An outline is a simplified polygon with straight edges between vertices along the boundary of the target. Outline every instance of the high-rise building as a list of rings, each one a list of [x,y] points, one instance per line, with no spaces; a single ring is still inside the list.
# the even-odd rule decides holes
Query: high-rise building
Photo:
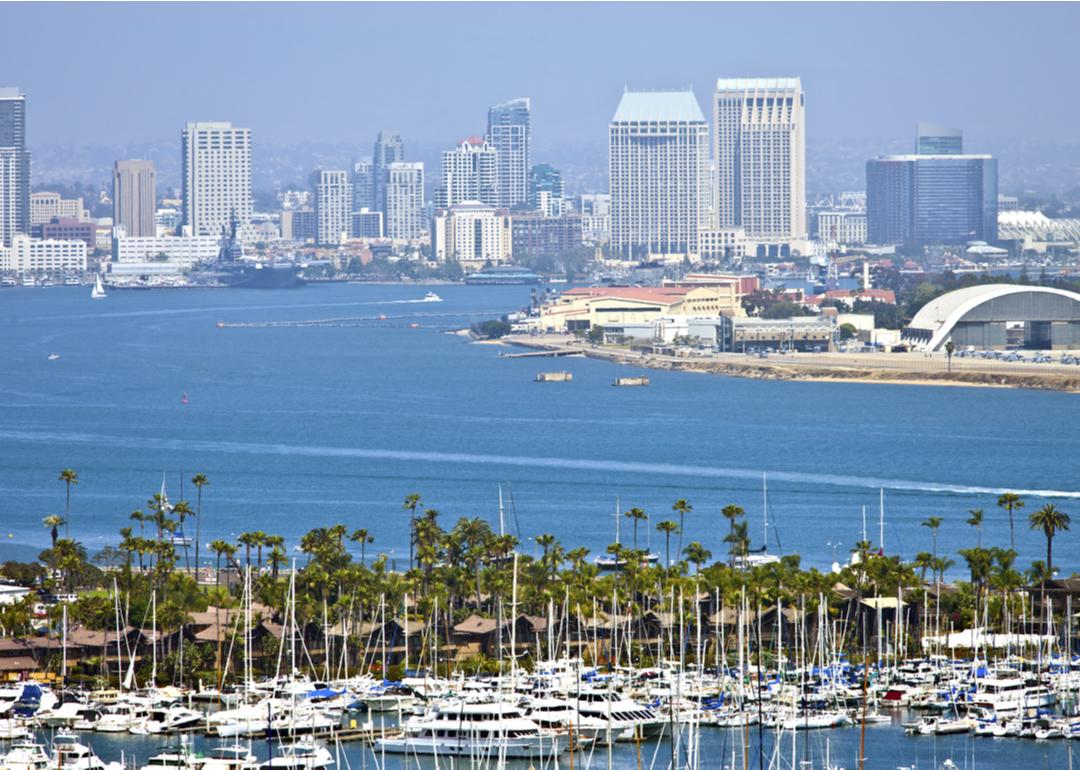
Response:
[[[498,154],[499,205],[507,209],[526,204],[527,200],[531,152],[531,107],[529,98],[518,98],[489,108],[486,138]]]
[[[646,92],[627,92],[623,94],[609,127],[609,179],[611,198],[611,248],[626,259],[651,255],[696,255],[703,208],[704,175],[708,156],[708,126],[692,91]]]
[[[375,182],[373,161],[369,158],[353,163],[352,181],[353,189],[353,203],[354,211],[360,211],[366,208],[372,211],[376,211],[375,200]]]
[[[781,254],[794,242],[804,240],[807,235],[805,208],[805,145],[804,96],[799,78],[718,79],[713,101],[714,136],[713,157],[716,164],[713,223],[716,228],[742,227],[749,241],[775,245]]]
[[[998,190],[996,160],[989,155],[953,153],[954,146],[946,154],[920,154],[884,156],[868,161],[866,169],[867,195],[867,242],[880,245],[898,244],[916,246],[936,244],[961,244],[975,240],[991,242],[997,239]]]
[[[372,162],[373,166],[373,185],[374,209],[382,212],[386,217],[386,190],[385,186],[387,171],[390,164],[404,161],[404,145],[400,134],[394,131],[383,129],[378,132],[375,144]]]
[[[917,124],[916,137],[916,155],[958,155],[963,153],[962,129],[949,128],[931,123],[921,122]]]
[[[30,154],[27,148],[26,123],[26,97],[16,87],[0,87],[0,246],[11,247],[15,233],[30,234]]]
[[[343,170],[318,170],[312,176],[312,183],[314,191],[316,223],[316,242],[320,245],[338,245],[351,234],[352,195],[353,188],[347,172]]]
[[[235,219],[242,239],[250,238],[250,224],[253,212],[252,187],[251,129],[234,127],[228,122],[195,122],[186,124],[182,132],[182,224],[191,228],[192,235],[220,235],[230,229]]]
[[[414,239],[419,238],[424,228],[423,217],[424,193],[424,167],[422,162],[396,162],[390,164],[387,170],[385,232],[387,237],[394,239]]]
[[[472,201],[466,203],[456,204],[447,209],[438,209],[435,213],[432,229],[432,252],[437,261],[456,260],[465,268],[480,268],[486,263],[496,264],[511,259],[513,246],[511,218],[507,211],[485,204]]]
[[[547,164],[540,164],[532,167],[529,178],[529,184],[528,203],[531,208],[542,212],[547,216],[557,216],[563,213],[564,185],[561,173],[553,167]]]
[[[435,195],[435,207],[445,208],[468,201],[478,201],[490,206],[499,206],[498,152],[490,143],[478,137],[471,137],[462,141],[456,149],[444,151],[442,155],[442,179]]]
[[[156,235],[155,215],[156,211],[156,174],[153,162],[146,160],[119,160],[114,163],[113,186],[113,226],[124,226],[129,237],[136,238],[151,237]]]
[[[364,208],[351,214],[351,237],[356,238],[371,239],[384,237],[384,232],[382,213]]]
[[[578,210],[582,218],[582,238],[584,243],[595,246],[605,245],[610,242],[611,222],[611,198],[610,194],[596,193],[578,195]]]

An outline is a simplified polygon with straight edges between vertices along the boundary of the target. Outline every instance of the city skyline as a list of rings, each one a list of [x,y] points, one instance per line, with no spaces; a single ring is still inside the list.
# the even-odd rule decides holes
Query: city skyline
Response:
[[[30,145],[59,142],[152,141],[174,134],[175,126],[191,120],[229,120],[252,128],[267,143],[309,141],[366,143],[385,124],[418,142],[453,141],[484,131],[483,109],[523,94],[533,100],[535,147],[562,141],[603,142],[604,128],[623,88],[648,90],[692,87],[700,104],[708,104],[716,78],[800,76],[805,92],[815,94],[814,108],[807,116],[807,133],[887,142],[917,120],[965,126],[972,147],[1019,135],[1041,141],[1072,141],[1077,109],[1055,99],[1055,80],[1045,73],[1073,69],[1066,37],[1080,16],[1075,6],[1044,7],[1037,16],[1012,4],[787,6],[710,5],[632,5],[613,13],[611,5],[575,4],[551,13],[528,3],[501,9],[493,31],[530,28],[529,36],[509,35],[516,53],[499,68],[479,65],[486,51],[455,47],[454,91],[431,92],[429,58],[403,65],[396,78],[365,78],[352,100],[339,100],[341,82],[307,77],[306,67],[280,65],[309,27],[331,36],[350,35],[353,27],[397,24],[421,11],[431,21],[417,30],[435,62],[448,44],[425,31],[463,25],[452,8],[422,4],[404,8],[377,4],[357,6],[236,6],[57,6],[72,22],[57,29],[53,68],[33,67],[32,36],[13,39],[0,52],[0,69],[35,102]],[[153,35],[131,39],[132,30],[168,26],[179,39],[190,31],[195,51],[230,51],[224,64],[215,57],[186,56],[185,78],[173,81],[168,69],[123,67],[125,55],[162,56]],[[98,63],[113,74],[114,98],[103,100],[74,81],[52,77],[81,49],[63,44],[65,35],[89,35],[101,43]],[[623,43],[627,34],[642,28],[666,39],[678,28],[683,42],[662,57],[641,57]],[[534,64],[555,38],[565,54],[577,60],[574,79],[554,78]],[[0,16],[28,29],[45,20],[43,8],[7,3]],[[751,34],[725,35],[722,49],[715,45],[716,29],[752,29],[764,24],[786,45],[761,47]],[[984,57],[986,39],[1007,38],[1013,50],[1039,50],[1038,58]],[[237,25],[259,21],[258,45],[246,49],[233,33]],[[391,41],[374,36],[366,52],[373,62],[390,55]],[[1034,122],[1024,110],[1003,109],[1009,103],[1050,104]],[[125,95],[160,92],[149,110],[146,101]],[[304,110],[282,95],[304,91]],[[328,56],[345,55],[349,48],[326,44]],[[602,40],[588,32],[601,22],[607,31]],[[234,78],[219,78],[222,64],[233,67]],[[800,39],[811,21],[817,31],[812,39]],[[933,61],[919,58],[917,50],[935,50]],[[79,122],[64,119],[73,112],[90,117]],[[273,66],[275,78],[258,76]]]

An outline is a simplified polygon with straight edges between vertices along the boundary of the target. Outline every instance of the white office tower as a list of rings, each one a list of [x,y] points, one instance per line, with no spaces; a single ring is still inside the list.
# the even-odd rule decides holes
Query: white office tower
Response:
[[[0,247],[11,246],[15,235],[21,233],[26,234],[30,233],[30,153],[27,149],[26,114],[26,97],[17,87],[0,87]]]
[[[718,79],[713,103],[714,133],[713,159],[716,164],[714,219],[717,228],[743,227],[748,241],[777,246],[774,250],[781,254],[795,242],[805,241],[807,234],[805,207],[805,143],[804,96],[799,78]]]
[[[353,186],[348,173],[344,170],[319,170],[314,173],[312,181],[315,195],[316,241],[318,245],[331,246],[338,245],[351,234],[353,203]]]
[[[708,126],[692,91],[664,92],[627,92],[623,95],[609,128],[609,172],[611,203],[611,250],[625,259],[644,259],[653,256],[693,255],[698,251],[698,235],[705,206],[703,201],[708,155]]]
[[[228,122],[197,122],[187,123],[182,132],[182,171],[183,225],[191,228],[192,234],[220,236],[231,228],[235,216],[241,240],[249,240],[254,236],[250,225],[253,210],[252,189],[251,129],[234,127]]]
[[[418,239],[423,231],[424,179],[424,167],[422,162],[396,162],[390,164],[387,170],[386,193],[387,209],[385,223],[386,236],[393,239]]]
[[[478,137],[471,137],[462,141],[456,149],[444,151],[442,155],[442,180],[436,191],[435,204],[436,208],[446,208],[467,201],[478,201],[491,206],[500,206],[498,171],[498,152],[490,143]]]
[[[507,209],[527,203],[531,148],[531,107],[529,98],[519,98],[488,108],[487,141],[494,147],[498,154],[499,206]]]

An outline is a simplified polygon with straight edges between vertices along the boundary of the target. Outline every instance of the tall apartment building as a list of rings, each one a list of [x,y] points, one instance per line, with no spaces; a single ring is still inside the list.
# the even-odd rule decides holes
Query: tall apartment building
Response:
[[[657,255],[696,255],[703,208],[704,175],[708,156],[708,126],[692,91],[644,92],[627,91],[623,95],[609,126],[609,177],[611,200],[611,249],[627,259]]]
[[[361,211],[366,208],[371,211],[376,211],[375,198],[375,188],[374,165],[372,159],[366,159],[354,162],[352,172],[353,202],[354,212]]]
[[[432,228],[432,253],[437,261],[456,260],[465,268],[469,269],[482,267],[486,263],[495,264],[512,259],[513,247],[511,218],[506,210],[473,201],[435,211]]]
[[[352,199],[353,187],[348,173],[343,170],[318,170],[312,176],[312,183],[314,191],[316,223],[316,243],[320,245],[338,245],[351,234],[352,225],[351,216],[353,209]]]
[[[499,206],[501,198],[499,190],[498,153],[494,146],[479,137],[471,137],[462,141],[455,149],[444,151],[442,155],[442,179],[435,195],[435,207],[446,208],[468,201],[478,201],[490,206]]]
[[[498,154],[499,206],[509,209],[527,203],[529,173],[531,165],[531,107],[529,98],[518,98],[489,108],[486,139],[495,149]]]
[[[528,202],[531,209],[543,212],[547,216],[557,216],[563,213],[564,195],[564,183],[559,170],[547,164],[539,164],[532,167],[529,178]]]
[[[423,215],[424,197],[424,167],[422,162],[396,162],[390,164],[387,170],[385,233],[387,237],[394,239],[418,239],[424,229]]]
[[[916,155],[958,155],[963,153],[962,129],[948,128],[933,123],[919,122],[916,129]]]
[[[713,211],[714,226],[718,228],[742,227],[749,241],[782,245],[804,240],[807,236],[805,194],[805,137],[804,96],[799,78],[718,79],[713,101],[714,136],[713,159],[716,164]]]
[[[16,233],[30,234],[30,154],[27,148],[26,121],[26,98],[17,87],[0,87],[0,246],[11,246]]]
[[[374,152],[372,160],[374,209],[383,213],[385,222],[386,210],[386,177],[390,163],[404,162],[404,143],[399,133],[390,130],[384,129],[378,132],[374,148]]]
[[[251,129],[234,127],[228,122],[195,122],[186,124],[181,135],[182,159],[182,225],[191,228],[192,234],[220,236],[232,226],[233,220],[237,222],[242,239],[250,238],[250,224],[253,212],[252,185]]]
[[[606,245],[610,242],[611,222],[611,198],[609,194],[596,193],[578,195],[577,207],[582,219],[582,239],[585,244],[596,246]]]
[[[114,163],[113,182],[113,225],[124,227],[129,237],[136,238],[151,237],[156,235],[155,215],[156,211],[156,172],[153,163],[147,160],[119,160]]]

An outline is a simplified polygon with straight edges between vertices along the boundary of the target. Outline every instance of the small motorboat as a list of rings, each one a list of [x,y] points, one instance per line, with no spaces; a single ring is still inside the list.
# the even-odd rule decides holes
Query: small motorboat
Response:
[[[427,292],[422,300],[425,302],[439,302],[443,301],[441,297],[437,294],[433,292]]]
[[[51,353],[47,356],[47,360],[52,361],[58,360],[62,357],[59,354],[55,353]]]
[[[189,404],[189,400],[188,396],[185,391],[181,396],[180,403],[184,405],[185,405]]]

